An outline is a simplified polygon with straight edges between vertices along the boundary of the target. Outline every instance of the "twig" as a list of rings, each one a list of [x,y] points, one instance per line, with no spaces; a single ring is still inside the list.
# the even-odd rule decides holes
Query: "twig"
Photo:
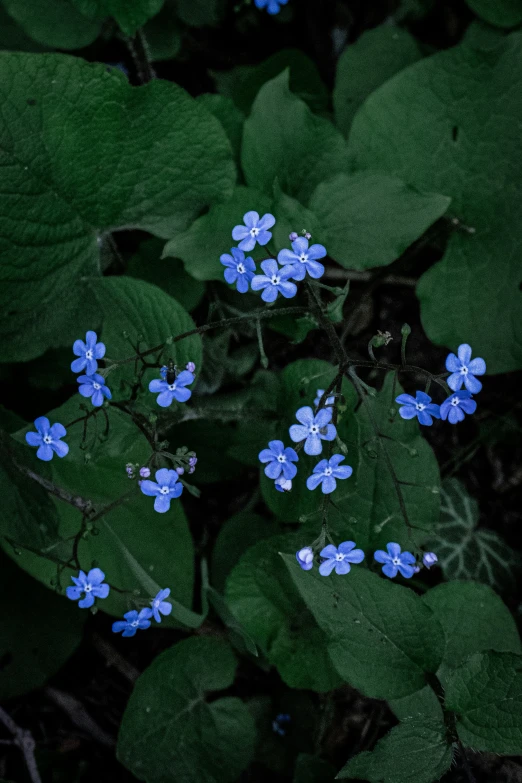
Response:
[[[30,731],[19,727],[7,712],[0,707],[0,720],[7,729],[13,736],[14,742],[22,751],[28,772],[32,783],[42,783],[40,775],[37,766],[34,753],[36,745],[35,741]]]
[[[90,716],[81,702],[69,694],[51,687],[47,687],[44,694],[67,714],[71,721],[75,726],[89,735],[100,744],[109,748],[113,748],[116,744],[114,738],[102,729]]]
[[[90,500],[85,499],[80,496],[70,494],[70,493],[26,467],[13,460],[13,464],[18,470],[41,486],[47,491],[67,503],[73,506],[84,513],[88,513],[92,508],[92,504]]]
[[[91,637],[91,641],[94,647],[102,656],[106,661],[108,666],[112,666],[133,685],[140,675],[140,671],[127,661],[111,644],[98,634],[94,633]]]

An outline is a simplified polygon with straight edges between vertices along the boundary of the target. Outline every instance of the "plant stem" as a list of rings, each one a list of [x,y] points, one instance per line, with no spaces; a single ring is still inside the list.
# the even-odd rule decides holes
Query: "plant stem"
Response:
[[[18,726],[6,711],[0,707],[0,721],[13,736],[14,742],[22,751],[28,772],[32,783],[42,783],[41,779],[37,766],[34,752],[36,744],[31,732]]]

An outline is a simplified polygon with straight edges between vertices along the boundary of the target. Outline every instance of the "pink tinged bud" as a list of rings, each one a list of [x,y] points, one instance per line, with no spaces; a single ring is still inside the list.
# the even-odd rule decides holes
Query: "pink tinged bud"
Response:
[[[196,369],[196,366],[194,362],[190,361],[191,362],[188,362],[186,366],[186,370],[192,373],[194,373]]]
[[[434,565],[438,562],[438,558],[435,553],[431,552],[430,552],[423,554],[423,563],[426,568],[430,569],[430,567]]]
[[[189,469],[189,474],[193,474],[195,471],[195,467],[193,466],[192,465]]]
[[[177,466],[176,471],[178,474],[179,475],[183,475],[184,473],[185,472],[183,467],[178,467]]]
[[[292,242],[298,239],[298,234],[295,232],[291,232],[289,236],[289,240]]]
[[[150,476],[151,472],[149,468],[147,467],[142,467],[139,472],[141,477],[143,478],[147,478]]]
[[[310,240],[312,236],[311,233],[307,232],[306,232],[304,236],[306,238],[304,239]]]

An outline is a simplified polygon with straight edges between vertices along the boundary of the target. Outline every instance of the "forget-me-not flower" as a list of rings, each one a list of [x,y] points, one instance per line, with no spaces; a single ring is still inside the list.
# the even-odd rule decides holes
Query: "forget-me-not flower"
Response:
[[[464,383],[467,390],[473,394],[480,392],[482,388],[482,383],[474,376],[483,375],[486,371],[486,362],[481,358],[476,358],[471,361],[472,348],[467,344],[461,344],[458,349],[457,356],[453,353],[449,354],[446,360],[446,369],[452,373],[447,379],[448,386],[454,391],[459,391]]]
[[[45,461],[50,461],[55,453],[61,458],[65,457],[69,451],[69,445],[60,440],[66,435],[66,430],[60,422],[51,426],[49,420],[45,417],[38,417],[34,422],[37,432],[30,432],[26,433],[26,442],[31,446],[38,448],[36,455],[38,459]]]
[[[108,387],[105,383],[105,379],[100,374],[96,373],[92,375],[82,375],[77,378],[77,382],[80,384],[78,390],[81,395],[86,398],[90,397],[93,406],[98,407],[102,405],[104,398],[111,399],[112,395]]]
[[[306,571],[313,569],[314,554],[311,547],[308,546],[303,548],[296,552],[296,559],[301,568]]]
[[[224,275],[225,281],[230,284],[236,283],[237,292],[246,293],[248,290],[256,269],[255,263],[251,257],[245,258],[244,252],[237,248],[231,248],[231,254],[222,254],[219,261],[225,266]]]
[[[262,9],[266,8],[268,13],[272,15],[276,15],[280,11],[280,7],[287,4],[288,0],[254,0],[254,4],[258,9]]]
[[[286,266],[290,266],[293,270],[293,279],[299,281],[303,280],[308,272],[309,276],[315,279],[320,278],[324,273],[325,269],[323,265],[317,261],[327,255],[325,247],[319,244],[315,244],[310,247],[307,239],[301,236],[292,243],[293,252],[287,249],[281,250],[278,255],[278,259],[279,263]]]
[[[106,350],[104,343],[97,343],[97,333],[93,331],[87,331],[85,344],[82,340],[76,340],[73,345],[73,352],[78,358],[71,363],[71,370],[76,373],[86,370],[86,375],[93,375],[96,371],[98,367],[97,360],[104,357]]]
[[[336,490],[336,479],[347,479],[352,475],[353,471],[352,467],[348,466],[341,466],[340,462],[344,460],[344,456],[340,454],[334,454],[329,460],[323,459],[314,467],[312,475],[309,476],[306,483],[309,490],[314,490],[322,483],[322,494],[329,494]]]
[[[140,484],[141,492],[146,495],[155,497],[154,506],[155,512],[164,513],[168,511],[170,507],[171,500],[177,498],[182,494],[183,486],[179,481],[178,473],[174,470],[170,470],[163,468],[155,472],[156,483],[150,480],[143,480]]]
[[[323,576],[328,576],[335,569],[336,574],[341,575],[349,573],[351,569],[351,564],[356,564],[361,563],[364,558],[364,552],[360,549],[355,549],[356,544],[352,541],[347,541],[340,543],[338,548],[330,544],[321,550],[320,556],[326,558],[319,567],[319,573]]]
[[[317,389],[316,394],[314,401],[314,406],[317,407],[320,403],[325,391],[324,389]],[[324,407],[331,406],[335,404],[335,396],[327,397],[326,402]]]
[[[423,563],[425,567],[429,569],[438,562],[438,558],[436,554],[432,552],[428,552],[423,554]]]
[[[166,588],[159,591],[155,597],[151,602],[152,613],[156,622],[161,623],[161,615],[166,616],[170,615],[172,611],[172,604],[164,600],[170,595],[170,588]]]
[[[187,370],[183,370],[176,376],[175,380],[171,383],[166,380],[153,379],[149,384],[149,391],[155,393],[159,393],[156,402],[162,407],[169,407],[174,399],[181,403],[185,402],[191,397],[192,391],[185,387],[194,381],[194,375]]]
[[[385,575],[390,578],[394,578],[399,571],[404,578],[411,578],[415,572],[414,563],[415,565],[415,557],[409,551],[401,552],[401,548],[399,544],[391,542],[387,544],[387,552],[381,550],[377,550],[374,555],[376,561],[382,564],[384,564],[382,570]]]
[[[260,264],[264,275],[255,275],[251,282],[251,288],[255,291],[262,290],[261,298],[266,302],[272,302],[276,300],[279,293],[286,298],[290,298],[294,297],[297,291],[297,286],[289,280],[293,274],[292,268],[279,268],[275,259],[267,259]]]
[[[83,593],[85,597],[79,600],[79,608],[89,608],[93,606],[96,598],[105,599],[109,594],[110,589],[108,584],[104,583],[105,575],[99,568],[92,568],[87,575],[80,569],[78,577],[70,577],[75,584],[66,588],[66,596],[71,600],[75,601],[79,599]]]
[[[243,216],[244,224],[235,226],[232,232],[232,238],[236,241],[241,240],[238,246],[241,251],[252,251],[257,243],[264,247],[270,240],[273,234],[267,230],[274,226],[276,221],[273,215],[267,212],[261,219],[257,211],[249,211]]]
[[[147,629],[151,626],[150,618],[152,617],[152,610],[148,608],[144,608],[138,613],[135,609],[123,614],[124,620],[115,621],[112,626],[112,631],[115,633],[119,633],[123,631],[122,636],[125,637],[133,637],[136,633],[138,629],[142,630]]]
[[[407,420],[416,417],[421,425],[431,426],[433,422],[433,417],[440,420],[440,406],[431,402],[431,398],[425,393],[417,390],[415,398],[408,394],[401,394],[394,400],[402,406],[399,409],[399,414],[402,418]]]
[[[259,460],[263,463],[267,463],[264,469],[265,475],[271,479],[278,479],[282,472],[284,479],[293,479],[297,472],[297,467],[292,463],[298,461],[298,456],[294,449],[290,447],[285,448],[283,442],[279,440],[274,440],[269,442],[269,448],[262,450],[259,454]]]
[[[293,442],[298,443],[305,440],[304,450],[306,454],[313,456],[320,454],[322,451],[322,445],[321,440],[331,441],[335,438],[337,433],[336,428],[331,422],[332,412],[331,408],[323,408],[314,416],[312,408],[308,406],[304,406],[296,411],[296,417],[300,424],[291,426],[289,430],[290,436]]]
[[[471,398],[471,393],[466,390],[459,390],[446,399],[440,406],[440,416],[442,420],[448,420],[451,424],[455,424],[465,419],[465,414],[472,414],[476,411],[477,405],[476,401]]]

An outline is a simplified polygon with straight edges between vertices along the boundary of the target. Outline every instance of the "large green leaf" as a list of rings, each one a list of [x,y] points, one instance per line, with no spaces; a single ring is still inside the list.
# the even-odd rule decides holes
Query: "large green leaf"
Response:
[[[292,93],[289,86],[289,73],[285,71],[262,87],[255,101],[250,115],[245,122],[243,139],[242,156],[243,171],[248,185],[259,188],[271,196],[276,177],[283,192],[306,203],[315,187],[321,182],[337,173],[349,170],[346,143],[339,131],[327,120],[313,114],[304,102]]]
[[[295,588],[280,555],[280,551],[296,551],[300,546],[299,535],[271,537],[253,546],[244,554],[227,578],[226,597],[230,608],[239,621],[260,647],[272,665],[276,666],[283,680],[292,688],[307,688],[319,691],[329,691],[341,682],[328,656],[327,646],[328,640]]]
[[[178,783],[233,783],[250,762],[254,753],[255,729],[253,720],[248,709],[238,698],[229,696],[206,701],[208,692],[227,689],[233,684],[236,661],[230,648],[220,640],[208,637],[187,639],[163,652],[139,678],[127,706],[120,729],[117,752],[119,760],[139,779],[152,783],[171,783],[174,779]]]
[[[363,567],[354,566],[349,574],[342,576],[334,574],[327,578],[320,575],[316,569],[304,573],[292,555],[284,555],[284,560],[303,599],[328,639],[328,650],[332,662],[343,679],[370,697],[392,699],[411,694],[425,685],[425,671],[435,672],[441,662],[444,646],[444,634],[435,616],[414,592],[368,571]]]
[[[435,193],[422,192],[398,179],[384,174],[367,172],[360,172],[351,175],[341,174],[326,182],[319,184],[310,201],[310,210],[316,215],[321,227],[320,241],[327,247],[328,254],[346,268],[355,269],[367,269],[388,264],[395,260],[439,218],[446,212],[451,200],[446,196]]]
[[[449,769],[452,759],[452,749],[446,737],[446,731],[443,721],[437,722],[430,720],[409,719],[402,722],[382,738],[371,752],[366,751],[359,754],[349,761],[337,775],[337,779],[350,779],[357,778],[375,783],[434,783]]]
[[[387,82],[370,96],[355,118],[350,136],[350,147],[359,167],[386,172],[398,176],[419,189],[446,194],[452,198],[452,213],[466,228],[453,231],[443,258],[423,275],[418,287],[423,325],[433,342],[455,348],[464,341],[472,344],[476,354],[487,359],[488,371],[499,373],[522,367],[522,300],[519,259],[522,246],[522,222],[514,206],[519,203],[522,178],[522,153],[515,129],[522,120],[522,97],[512,86],[522,78],[522,35],[514,34],[490,51],[474,50],[465,44],[437,54],[410,67]]]
[[[228,575],[243,553],[250,547],[262,540],[275,535],[277,531],[276,525],[265,518],[251,512],[241,512],[228,519],[221,527],[212,551],[211,568],[211,583],[218,591],[223,592]]]
[[[453,477],[444,481],[441,492],[441,516],[434,536],[430,539],[429,546],[438,554],[440,566],[447,579],[465,579],[482,581],[499,590],[503,590],[514,587],[520,566],[520,557],[493,530],[478,527],[479,517],[478,501],[469,495],[461,482]]]
[[[177,11],[181,20],[190,26],[196,27],[210,25],[216,25],[226,8],[225,0],[178,0],[177,5]]]
[[[353,43],[347,46],[338,61],[333,96],[334,111],[336,123],[342,132],[347,136],[354,116],[367,97],[379,86],[404,68],[420,59],[421,55],[418,44],[408,32],[387,23],[366,31]]]
[[[229,197],[235,175],[229,142],[218,121],[176,85],[158,80],[140,88],[132,88],[120,71],[61,55],[1,54],[0,58],[1,144],[0,162],[4,173],[4,187],[0,198],[2,313],[0,324],[4,360],[33,358],[52,345],[71,342],[70,325],[73,321],[78,329],[95,327],[92,301],[79,278],[99,274],[99,237],[102,232],[120,227],[137,227],[164,237],[184,228],[206,205]]]
[[[482,19],[490,24],[503,28],[510,28],[515,27],[522,22],[522,4],[521,0],[466,0],[469,7]]]
[[[100,20],[89,18],[76,6],[74,0],[2,0],[5,9],[11,17],[15,20],[28,36],[44,47],[66,49],[76,49],[84,47],[92,43],[100,33]],[[8,48],[21,50],[11,44]]]
[[[446,708],[456,713],[456,727],[460,738],[464,745],[479,751],[487,751],[495,753],[519,754],[522,747],[522,657],[510,653],[491,652],[474,655],[447,679],[445,693],[445,702]]]
[[[140,27],[149,19],[161,10],[164,0],[70,0],[86,17],[93,18],[102,18],[106,16],[113,17],[126,35],[133,36]]]

